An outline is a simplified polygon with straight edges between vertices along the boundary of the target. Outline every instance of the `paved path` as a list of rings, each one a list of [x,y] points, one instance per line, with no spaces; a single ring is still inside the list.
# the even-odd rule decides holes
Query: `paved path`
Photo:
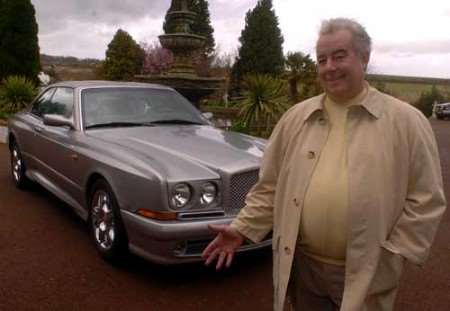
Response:
[[[450,310],[450,210],[448,207],[442,221],[428,260],[422,269],[410,264],[406,266],[405,273],[402,279],[396,306],[396,310],[403,311],[446,311]],[[432,120],[432,125],[438,142],[443,174],[444,184],[447,201],[450,204],[450,121],[444,121]]]

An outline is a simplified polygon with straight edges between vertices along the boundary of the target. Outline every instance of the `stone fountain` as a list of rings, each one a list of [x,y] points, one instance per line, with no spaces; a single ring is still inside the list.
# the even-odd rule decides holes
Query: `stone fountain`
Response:
[[[136,80],[140,81],[167,85],[175,89],[187,98],[198,107],[200,100],[218,90],[223,86],[225,79],[221,78],[204,77],[200,77],[195,70],[193,64],[193,57],[198,50],[204,47],[206,38],[192,33],[191,26],[195,19],[196,14],[188,9],[187,0],[172,0],[171,6],[167,14],[173,25],[174,33],[168,33],[159,36],[159,40],[162,46],[172,52],[174,57],[174,63],[168,71],[159,75],[139,75],[135,76]]]

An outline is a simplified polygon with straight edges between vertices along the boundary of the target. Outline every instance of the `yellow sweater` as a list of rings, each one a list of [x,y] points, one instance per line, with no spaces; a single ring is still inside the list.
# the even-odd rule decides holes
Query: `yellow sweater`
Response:
[[[306,193],[301,219],[299,234],[299,246],[305,254],[319,261],[331,264],[340,265],[345,265],[347,234],[348,188],[347,153],[346,132],[348,106],[360,104],[368,92],[365,88],[360,94],[348,102],[339,105],[326,96],[324,107],[327,114],[330,128],[328,138],[319,158]]]

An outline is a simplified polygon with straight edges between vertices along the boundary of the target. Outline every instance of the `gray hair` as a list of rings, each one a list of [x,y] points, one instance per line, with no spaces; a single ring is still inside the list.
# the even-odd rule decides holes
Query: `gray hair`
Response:
[[[319,35],[331,34],[337,31],[341,30],[345,30],[349,31],[352,35],[353,44],[356,52],[362,55],[366,53],[370,55],[371,51],[371,46],[372,44],[371,39],[366,30],[361,24],[352,19],[346,18],[331,18],[333,19],[324,20],[321,25]]]

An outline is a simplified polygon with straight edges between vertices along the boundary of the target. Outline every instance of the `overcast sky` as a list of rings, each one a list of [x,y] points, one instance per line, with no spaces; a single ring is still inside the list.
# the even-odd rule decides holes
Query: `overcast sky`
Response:
[[[273,0],[274,6],[285,41],[284,51],[300,51],[314,55],[314,48],[318,29],[322,20],[340,16],[353,18],[365,25],[373,40],[374,44],[370,67],[372,73],[450,78],[450,0],[411,1],[405,0],[389,0],[367,1],[361,0],[323,0],[319,1],[281,0]],[[162,25],[166,11],[170,5],[170,0],[31,0],[35,7],[39,26],[39,42],[42,53],[53,55],[75,56],[81,58],[104,58],[106,47],[119,27],[131,34],[137,42],[154,42],[162,32]],[[258,0],[209,0],[211,19],[215,32],[215,40],[221,52],[235,52],[238,47],[238,39],[244,26],[246,12],[255,6]]]

